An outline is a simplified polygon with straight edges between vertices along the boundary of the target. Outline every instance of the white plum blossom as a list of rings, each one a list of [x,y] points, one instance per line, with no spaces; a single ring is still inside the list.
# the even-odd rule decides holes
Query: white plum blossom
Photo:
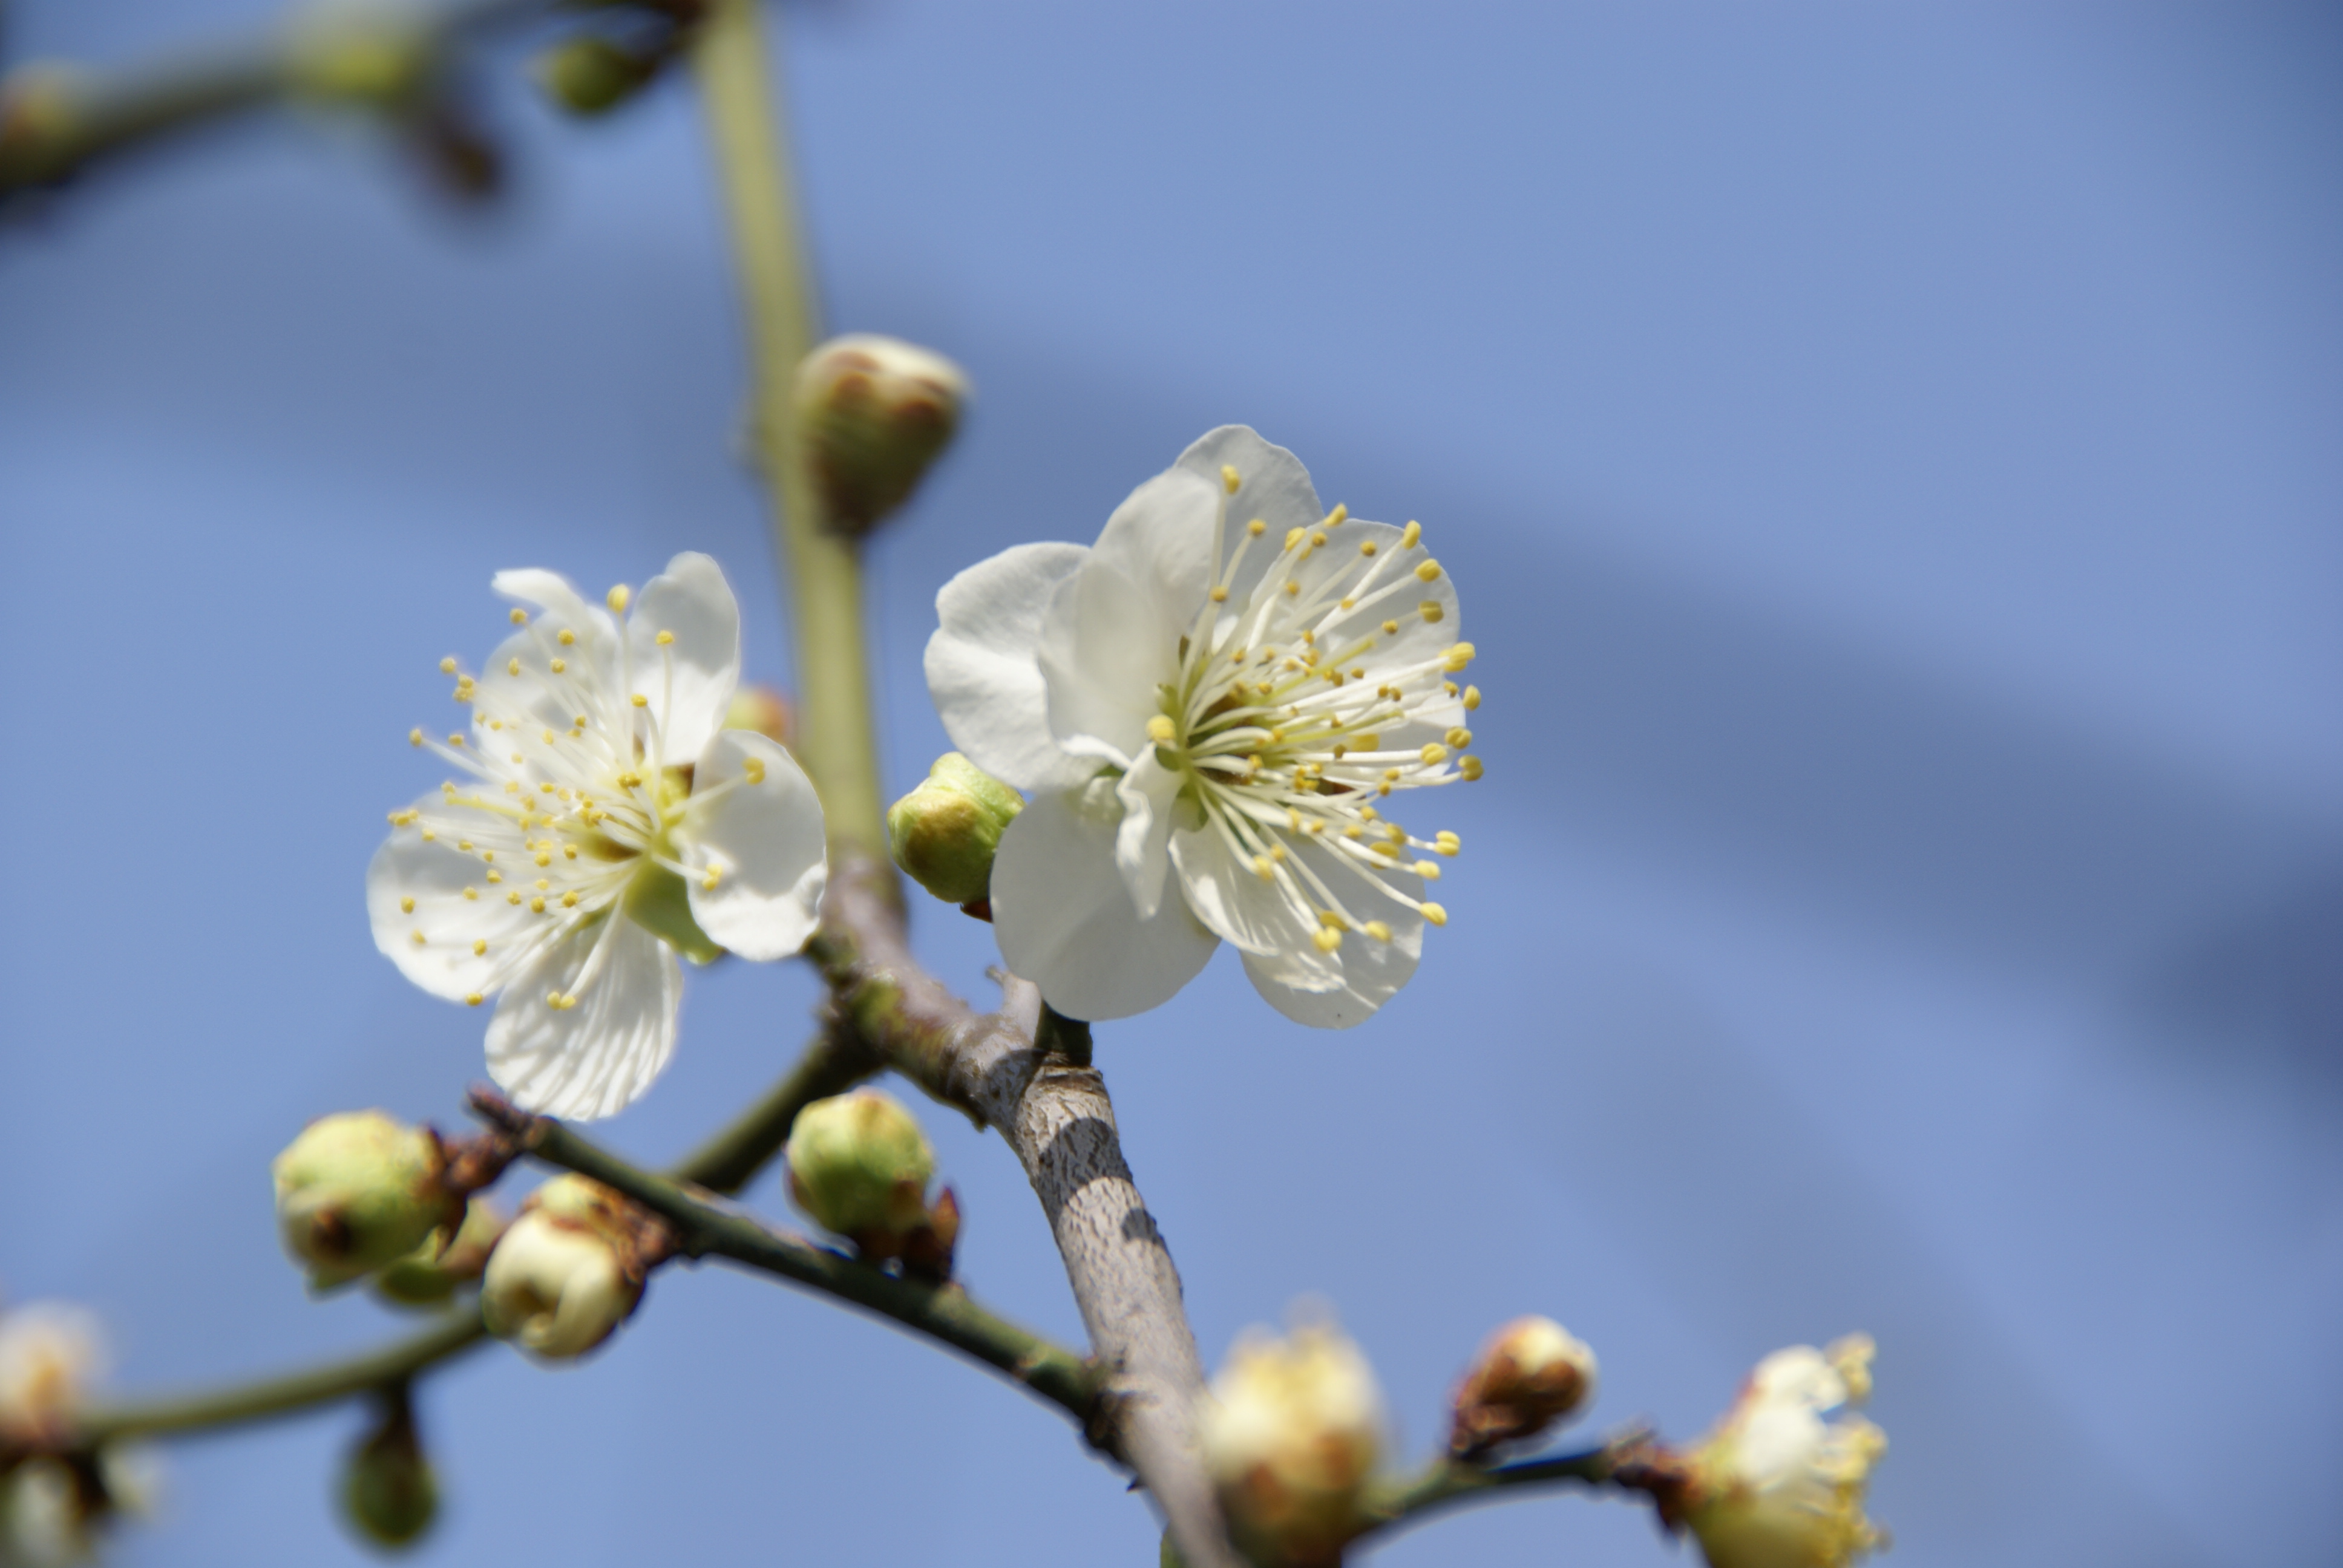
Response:
[[[408,739],[442,756],[463,775],[390,817],[394,829],[368,869],[367,900],[377,946],[424,990],[476,1006],[498,998],[486,1040],[489,1074],[523,1108],[571,1118],[607,1117],[642,1095],[673,1050],[681,984],[677,951],[703,963],[727,951],[761,961],[795,954],[813,931],[828,874],[822,814],[810,783],[786,749],[761,733],[723,728],[740,666],[738,605],[719,567],[706,555],[683,553],[638,594],[616,587],[598,607],[549,570],[501,571],[492,587],[521,606],[509,611],[514,628],[478,677],[444,659],[469,722],[442,741],[415,729]]]
[[[1885,1543],[1885,1534],[1864,1514],[1870,1471],[1886,1448],[1881,1429],[1857,1415],[1825,1422],[1827,1412],[1868,1400],[1874,1347],[1869,1338],[1856,1334],[1820,1351],[1805,1345],[1775,1352],[1758,1363],[1726,1416],[1691,1455],[1693,1483],[1685,1514],[1711,1568],[1843,1568]]]
[[[1481,776],[1465,719],[1480,694],[1452,680],[1470,660],[1452,582],[1422,547],[1422,528],[1359,521],[1322,507],[1302,463],[1244,426],[1214,429],[1116,508],[1093,547],[1043,542],[1015,547],[960,574],[942,588],[925,670],[946,729],[970,759],[1032,798],[1001,838],[990,900],[1003,959],[1062,1014],[1094,1020],[1156,1007],[1192,979],[1222,940],[1238,947],[1253,984],[1285,1016],[1321,1028],[1356,1024],[1394,994],[1416,968],[1425,924],[1445,924],[1446,910],[1423,895],[1460,844],[1453,832],[1416,837],[1386,814],[1393,792]]]

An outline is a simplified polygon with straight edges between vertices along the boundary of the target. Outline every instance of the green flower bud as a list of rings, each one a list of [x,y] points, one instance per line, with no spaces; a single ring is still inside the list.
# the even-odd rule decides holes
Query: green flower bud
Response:
[[[638,1228],[622,1197],[595,1181],[572,1174],[556,1178],[539,1190],[497,1243],[483,1277],[481,1306],[488,1331],[545,1359],[560,1360],[578,1356],[600,1344],[637,1307],[642,1296],[644,1274]]]
[[[936,897],[955,904],[971,904],[987,898],[991,865],[1003,830],[1023,808],[1019,792],[985,773],[956,751],[938,758],[925,783],[898,801],[888,812],[889,848],[897,865]]]
[[[540,88],[559,106],[580,116],[598,116],[633,98],[658,75],[665,56],[640,54],[598,35],[584,34],[555,45],[538,56],[531,68]]]
[[[402,1548],[417,1541],[432,1524],[438,1506],[436,1476],[417,1436],[410,1402],[403,1390],[394,1397],[381,1422],[347,1455],[341,1484],[341,1502],[346,1517],[366,1539],[385,1547]]]
[[[924,1189],[934,1170],[933,1151],[918,1122],[901,1104],[882,1091],[864,1090],[811,1103],[798,1114],[785,1151],[791,1201],[826,1229],[852,1239],[878,1256],[894,1256],[901,1239],[928,1221]]]
[[[899,339],[870,335],[852,335],[833,339],[815,350],[798,368],[795,402],[805,461],[836,528],[850,533],[865,532],[901,506],[953,436],[969,387],[964,373],[947,358]]]
[[[373,1289],[385,1299],[402,1305],[432,1306],[446,1302],[460,1286],[479,1280],[505,1223],[487,1199],[476,1196],[469,1201],[460,1225],[451,1237],[443,1226],[417,1250],[386,1267],[373,1281]]]
[[[437,1227],[457,1221],[456,1201],[443,1186],[446,1159],[439,1139],[430,1129],[407,1126],[378,1111],[330,1115],[313,1122],[272,1164],[278,1224],[286,1250],[307,1269],[312,1290],[327,1290],[373,1271],[417,1250]]]

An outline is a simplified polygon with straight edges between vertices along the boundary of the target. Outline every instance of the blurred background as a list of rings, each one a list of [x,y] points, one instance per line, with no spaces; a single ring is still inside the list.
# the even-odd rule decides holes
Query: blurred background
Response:
[[[900,792],[946,744],[920,676],[938,585],[1012,541],[1091,538],[1120,498],[1214,423],[1253,423],[1362,517],[1423,520],[1463,594],[1489,779],[1441,799],[1466,847],[1420,977],[1375,1020],[1337,1036],[1284,1024],[1224,954],[1172,1005],[1099,1034],[1131,1161],[1179,1261],[1207,1362],[1305,1292],[1327,1297],[1379,1368],[1411,1462],[1439,1440],[1445,1391],[1487,1329],[1530,1310],[1558,1316],[1603,1357],[1592,1430],[1643,1415],[1694,1436],[1765,1351],[1870,1330],[1890,1451],[1873,1493],[1897,1565],[2331,1563],[2343,1521],[2343,15],[2330,5],[1778,3],[1067,5],[831,0],[778,7],[807,202],[833,327],[909,336],[962,361],[979,389],[962,439],[873,555],[887,776]],[[364,1299],[308,1302],[272,1236],[266,1161],[314,1114],[371,1104],[453,1126],[481,1065],[479,1016],[425,998],[372,950],[359,886],[386,812],[437,779],[404,737],[449,709],[436,659],[494,646],[499,567],[639,583],[682,548],[716,553],[745,601],[751,674],[790,679],[764,517],[734,451],[745,387],[739,324],[695,103],[676,81],[602,124],[565,122],[532,97],[512,48],[481,76],[482,107],[513,159],[507,199],[458,211],[377,137],[274,117],[110,169],[0,237],[0,552],[17,765],[0,771],[10,894],[0,905],[0,1280],[12,1298],[80,1297],[113,1325],[122,1389],[210,1382],[369,1343],[401,1326]],[[920,1344],[763,1280],[713,1267],[662,1273],[635,1322],[588,1365],[549,1372],[491,1349],[426,1384],[421,1412],[448,1502],[421,1563],[1150,1563],[1156,1526],[1058,1418]],[[116,1542],[121,1564],[358,1563],[328,1497],[357,1410],[172,1445],[159,1516]],[[797,969],[732,964],[694,978],[673,1070],[603,1136],[647,1161],[678,1154],[795,1056],[816,991]],[[1042,1215],[1004,1147],[920,1101],[967,1212],[964,1276],[1006,1312],[1080,1339]],[[1452,1518],[1382,1547],[1376,1563],[1683,1562],[1639,1508],[1554,1495]],[[15,0],[10,55],[121,65],[266,25],[275,0]],[[947,978],[982,1000],[988,930],[931,903],[917,936]]]

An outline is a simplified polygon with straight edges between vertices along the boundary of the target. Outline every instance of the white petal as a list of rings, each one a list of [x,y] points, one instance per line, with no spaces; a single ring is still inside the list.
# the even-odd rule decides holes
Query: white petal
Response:
[[[1055,742],[1066,754],[1127,768],[1131,757],[1147,745],[1146,722],[1161,710],[1158,687],[1178,680],[1177,632],[1160,601],[1118,570],[1103,566],[1094,557],[1052,593],[1037,661],[1046,685],[1048,720]]]
[[[502,887],[486,882],[487,867],[476,855],[458,850],[446,835],[426,842],[415,826],[396,828],[368,865],[367,886],[368,913],[377,947],[411,981],[435,996],[456,1000],[493,992],[521,953],[546,940],[545,918],[507,903]],[[486,821],[476,845],[504,853],[515,864],[526,864],[518,830],[491,839],[495,825]],[[445,809],[437,793],[415,802],[415,809],[428,816]],[[485,953],[473,952],[477,942],[487,943]],[[462,896],[468,887],[478,896],[468,900]]]
[[[1156,916],[1169,864],[1167,843],[1172,824],[1174,803],[1184,776],[1161,766],[1151,747],[1142,749],[1131,769],[1117,785],[1116,795],[1125,811],[1114,843],[1116,865],[1141,920]]]
[[[1292,451],[1266,441],[1249,427],[1232,424],[1216,428],[1198,439],[1179,458],[1174,467],[1198,476],[1217,488],[1223,484],[1222,468],[1232,467],[1239,473],[1239,487],[1229,501],[1232,545],[1238,527],[1257,517],[1268,523],[1267,538],[1280,541],[1290,528],[1314,526],[1325,515],[1306,469]]]
[[[1087,548],[1060,542],[1016,546],[958,574],[937,595],[939,627],[926,648],[925,669],[932,698],[953,744],[980,768],[1019,789],[1031,791],[1077,785],[1096,770],[1094,765],[1068,759],[1050,735],[1045,683],[1036,662],[1045,614],[1053,590],[1074,575],[1089,554]]]
[[[537,568],[502,570],[492,578],[492,588],[498,594],[538,608],[542,618],[552,621],[556,629],[569,628],[582,639],[591,631],[600,634],[607,646],[616,624],[603,608],[586,600],[568,579],[551,571]]]
[[[1091,551],[1088,568],[1109,568],[1136,586],[1161,611],[1174,640],[1188,630],[1216,576],[1212,547],[1223,492],[1217,470],[1207,478],[1176,466],[1140,485],[1111,516]]]
[[[1180,899],[1165,899],[1152,919],[1141,920],[1114,862],[1116,823],[1111,788],[1102,780],[1081,790],[1037,795],[1005,830],[992,871],[990,901],[1002,957],[1011,970],[1036,982],[1050,1005],[1069,1017],[1097,1020],[1130,1016],[1166,1001],[1200,971],[1218,940],[1197,921]]]
[[[632,690],[649,698],[648,714],[659,727],[661,765],[675,766],[696,758],[722,725],[739,679],[741,658],[739,608],[718,563],[704,554],[685,551],[673,557],[663,574],[652,578],[635,598],[627,626]],[[672,643],[662,648],[656,639],[662,631],[672,635]]]
[[[486,1037],[490,1077],[524,1110],[588,1121],[613,1114],[641,1096],[665,1066],[672,1051],[682,987],[678,960],[666,945],[630,920],[615,914],[550,949],[515,979],[501,999]],[[549,994],[576,995],[576,1006],[558,1010],[548,1003]]]
[[[698,759],[691,799],[673,835],[679,859],[692,871],[687,885],[693,916],[706,934],[743,959],[763,961],[783,958],[800,950],[816,926],[828,875],[822,809],[809,779],[786,749],[761,733],[726,729],[712,738]],[[747,759],[762,763],[761,780],[747,781]],[[712,889],[704,884],[711,869],[719,879]]]

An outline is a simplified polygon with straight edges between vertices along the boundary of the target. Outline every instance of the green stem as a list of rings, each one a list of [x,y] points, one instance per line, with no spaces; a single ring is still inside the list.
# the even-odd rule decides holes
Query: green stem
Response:
[[[863,625],[863,590],[857,543],[824,526],[820,502],[799,454],[791,396],[796,370],[819,338],[820,313],[800,236],[783,120],[772,95],[773,61],[757,0],[713,0],[692,50],[731,237],[752,358],[753,425],[769,498],[778,552],[786,564],[795,638],[799,715],[796,751],[824,804],[832,843],[885,860],[887,851]]]
[[[1648,1436],[1635,1432],[1594,1450],[1488,1468],[1439,1459],[1413,1479],[1382,1484],[1371,1494],[1365,1510],[1370,1520],[1365,1534],[1387,1532],[1416,1523],[1435,1513],[1467,1504],[1496,1501],[1516,1495],[1523,1489],[1545,1489],[1574,1484],[1595,1487],[1615,1484],[1623,1462],[1644,1451]]]
[[[678,1180],[726,1194],[738,1193],[784,1145],[799,1111],[815,1101],[839,1094],[881,1070],[883,1062],[852,1029],[833,1025],[809,1045],[795,1067],[752,1105],[679,1161],[670,1172]]]

